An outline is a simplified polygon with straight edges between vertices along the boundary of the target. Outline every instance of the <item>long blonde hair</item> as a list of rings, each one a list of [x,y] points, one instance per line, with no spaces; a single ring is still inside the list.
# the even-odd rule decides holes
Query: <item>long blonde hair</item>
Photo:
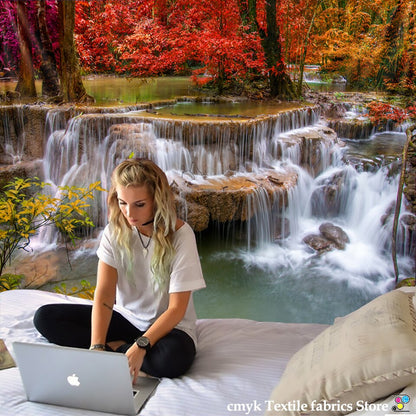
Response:
[[[171,262],[174,254],[173,239],[177,219],[173,196],[166,175],[153,161],[145,159],[128,159],[117,166],[112,173],[111,182],[111,187],[108,198],[109,221],[113,226],[116,241],[121,249],[122,260],[127,262],[128,275],[133,275],[132,264],[133,255],[131,241],[132,234],[130,225],[121,212],[118,201],[117,187],[146,186],[154,202],[154,214],[152,238],[154,242],[154,249],[151,261],[151,271],[159,288],[163,288],[168,280]]]

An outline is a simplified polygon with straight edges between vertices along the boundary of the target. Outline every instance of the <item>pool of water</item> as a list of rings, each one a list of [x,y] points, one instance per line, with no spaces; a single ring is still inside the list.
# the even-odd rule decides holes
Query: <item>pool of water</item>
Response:
[[[109,77],[99,76],[95,77],[84,77],[83,82],[87,93],[95,98],[95,106],[122,106],[134,104],[154,102],[155,103],[168,100],[173,100],[179,97],[185,97],[198,98],[198,101],[180,101],[173,105],[160,106],[156,109],[157,113],[163,116],[194,116],[198,115],[203,116],[231,116],[254,117],[270,114],[299,107],[299,104],[287,103],[278,103],[256,102],[236,99],[219,102],[203,101],[205,97],[200,91],[196,90],[188,77],[163,77],[140,79],[142,78],[127,78],[108,76]],[[16,86],[16,81],[0,82],[0,92],[14,90]],[[39,95],[41,90],[41,82],[36,80],[36,87]]]
[[[167,116],[171,115],[176,116],[214,116],[223,117],[230,116],[253,117],[258,117],[263,115],[274,114],[282,111],[286,111],[300,107],[299,104],[286,102],[282,103],[259,102],[241,101],[238,100],[234,101],[231,100],[226,102],[179,102],[173,105],[164,106],[156,109],[157,113],[163,116]]]
[[[287,256],[287,251],[274,245],[248,252],[245,247],[234,244],[232,248],[218,238],[212,237],[200,240],[199,249],[204,275],[207,285],[205,289],[195,293],[194,297],[197,313],[200,318],[243,318],[263,321],[332,323],[335,317],[347,314],[358,308],[386,290],[387,283],[383,281],[380,288],[377,283],[377,277],[373,275],[366,281],[359,279],[355,281],[341,268],[330,266],[324,267],[320,261],[299,259],[299,262]]]
[[[198,96],[199,94],[193,87],[190,81],[189,77],[163,77],[142,79],[138,78],[102,77],[92,77],[84,79],[84,83],[87,93],[93,96],[96,101],[96,105],[118,105],[133,104],[172,99],[179,96]]]
[[[277,245],[270,245],[248,251],[246,247],[232,239],[219,238],[218,234],[197,234],[198,247],[203,272],[207,285],[205,289],[195,292],[194,300],[198,318],[239,318],[263,321],[332,323],[335,317],[348,314],[394,286],[393,279],[386,280],[383,273],[378,274],[378,269],[389,267],[383,259],[378,267],[363,270],[360,265],[360,254],[351,252],[350,270],[342,264],[338,266],[336,261],[326,263],[304,251],[304,247],[288,248]],[[66,278],[66,287],[70,291],[72,287],[81,287],[80,282],[83,278],[95,285],[97,261],[94,249],[70,254],[70,265],[62,252],[52,263],[60,262],[54,274],[59,278]],[[39,276],[48,266],[36,260],[29,263]],[[41,288],[52,291],[61,283],[51,282]],[[366,247],[362,246],[363,250],[361,257],[366,256]],[[362,263],[367,260],[361,258]]]
[[[199,94],[193,87],[189,77],[163,77],[140,79],[142,78],[129,78],[109,76],[89,76],[83,78],[83,83],[87,93],[95,98],[97,105],[110,106],[142,103],[154,101],[173,99],[179,96],[196,96]],[[0,82],[0,92],[13,91],[15,90],[17,82],[13,80]],[[37,80],[35,84],[39,96],[41,92],[41,81]]]

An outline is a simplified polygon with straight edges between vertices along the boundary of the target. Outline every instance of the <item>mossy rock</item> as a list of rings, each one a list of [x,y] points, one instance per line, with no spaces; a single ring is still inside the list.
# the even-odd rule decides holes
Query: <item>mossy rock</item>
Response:
[[[415,278],[406,278],[402,280],[396,285],[396,288],[404,287],[409,286],[416,286],[415,282],[416,284]]]

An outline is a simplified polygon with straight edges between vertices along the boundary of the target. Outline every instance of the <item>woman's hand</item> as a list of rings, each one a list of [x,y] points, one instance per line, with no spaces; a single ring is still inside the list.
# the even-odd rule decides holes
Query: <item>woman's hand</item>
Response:
[[[146,350],[137,346],[136,343],[132,343],[134,344],[127,350],[126,355],[128,359],[129,366],[130,372],[133,377],[133,383],[134,383],[139,374],[140,369],[141,369],[146,352]]]

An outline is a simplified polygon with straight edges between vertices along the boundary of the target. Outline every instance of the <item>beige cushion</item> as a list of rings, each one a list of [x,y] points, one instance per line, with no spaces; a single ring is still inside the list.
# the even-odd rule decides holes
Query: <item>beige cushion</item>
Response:
[[[335,323],[296,353],[289,362],[279,383],[266,404],[266,415],[306,415],[311,413],[316,416],[320,414],[331,415],[350,413],[360,406],[361,401],[369,403],[391,394],[413,382],[416,378],[416,320],[414,302],[414,294],[395,290],[379,297]]]

